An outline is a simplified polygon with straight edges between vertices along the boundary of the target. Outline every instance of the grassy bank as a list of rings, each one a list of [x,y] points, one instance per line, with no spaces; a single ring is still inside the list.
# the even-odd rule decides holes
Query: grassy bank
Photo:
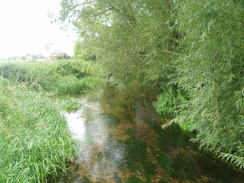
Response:
[[[63,102],[51,100],[47,95],[52,94],[79,93],[83,92],[98,86],[101,82],[99,78],[94,77],[93,70],[96,66],[91,63],[80,63],[73,61],[63,61],[61,62],[40,62],[4,63],[0,64],[0,145],[1,149],[0,154],[0,182],[4,182],[8,183],[15,182],[46,182],[46,176],[55,176],[59,172],[65,172],[67,162],[72,160],[74,153],[74,142],[68,129],[64,117],[59,113],[60,109],[70,110],[77,103],[69,98],[65,98]]]
[[[55,94],[76,93],[81,93],[94,88],[98,86],[102,81],[97,77],[99,66],[94,63],[90,62],[86,62],[71,60],[67,61],[59,61],[25,62],[18,62],[20,63],[12,62],[7,62],[0,65],[0,75],[5,78],[16,84],[20,83],[24,83],[30,89],[38,91],[43,90],[47,92]]]

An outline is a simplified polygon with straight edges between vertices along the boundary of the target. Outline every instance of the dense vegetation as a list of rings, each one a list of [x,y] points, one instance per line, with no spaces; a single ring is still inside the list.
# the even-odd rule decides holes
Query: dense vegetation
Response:
[[[75,99],[68,97],[61,99],[53,99],[47,96],[68,93],[80,93],[98,86],[102,81],[94,77],[94,73],[98,71],[98,67],[92,63],[68,61],[26,62],[24,61],[19,63],[8,62],[0,64],[0,158],[0,182],[8,183],[23,182],[46,182],[48,176],[54,176],[66,170],[66,163],[74,158],[75,142],[72,138],[64,117],[59,111],[63,110],[69,111],[78,109],[80,105]]]
[[[244,168],[244,120],[243,115],[244,105],[243,98],[244,92],[243,83],[243,20],[244,2],[240,0],[210,0],[200,1],[178,0],[86,0],[82,1],[70,0],[62,0],[59,20],[64,23],[71,22],[77,29],[82,41],[75,44],[75,56],[82,57],[95,58],[102,63],[104,69],[116,84],[123,86],[129,85],[133,83],[148,84],[157,86],[163,91],[154,105],[159,113],[176,116],[169,124],[173,122],[179,123],[183,128],[196,133],[195,141],[199,141],[202,147],[230,161],[240,168]]]

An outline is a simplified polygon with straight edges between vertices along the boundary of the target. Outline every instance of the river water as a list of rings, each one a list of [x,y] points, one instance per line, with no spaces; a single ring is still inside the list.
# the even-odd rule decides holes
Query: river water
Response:
[[[234,170],[205,152],[199,150],[197,144],[189,142],[191,134],[188,134],[180,129],[177,125],[173,125],[166,129],[162,130],[161,125],[170,119],[160,119],[152,107],[152,101],[156,100],[157,91],[151,88],[138,88],[122,91],[118,91],[109,85],[79,96],[76,96],[83,105],[78,111],[66,114],[68,125],[78,143],[77,157],[75,161],[69,165],[70,169],[66,176],[60,178],[57,182],[62,183],[138,183],[142,182],[163,183],[186,183],[190,182],[219,183],[238,183],[244,182],[244,174]]]

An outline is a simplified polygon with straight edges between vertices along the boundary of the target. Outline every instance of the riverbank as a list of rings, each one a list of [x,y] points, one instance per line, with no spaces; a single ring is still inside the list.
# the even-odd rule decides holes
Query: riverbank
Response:
[[[65,119],[60,113],[60,110],[71,110],[80,105],[77,102],[67,97],[61,100],[52,100],[49,96],[62,94],[81,93],[85,92],[99,86],[103,82],[94,75],[94,69],[97,73],[97,66],[93,63],[69,61],[49,61],[45,62],[40,62],[0,63],[0,145],[1,149],[0,154],[0,182],[12,183],[17,182],[46,182],[47,177],[57,176],[58,173],[65,172],[67,163],[73,160],[74,156],[75,140],[72,138]]]

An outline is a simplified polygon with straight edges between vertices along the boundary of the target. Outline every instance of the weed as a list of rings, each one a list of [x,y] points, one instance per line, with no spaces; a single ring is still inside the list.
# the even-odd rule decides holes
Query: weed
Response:
[[[70,97],[71,96],[67,96],[65,99],[60,102],[61,103],[60,106],[61,104],[61,109],[68,112],[75,111],[79,109],[82,105],[75,99]]]

